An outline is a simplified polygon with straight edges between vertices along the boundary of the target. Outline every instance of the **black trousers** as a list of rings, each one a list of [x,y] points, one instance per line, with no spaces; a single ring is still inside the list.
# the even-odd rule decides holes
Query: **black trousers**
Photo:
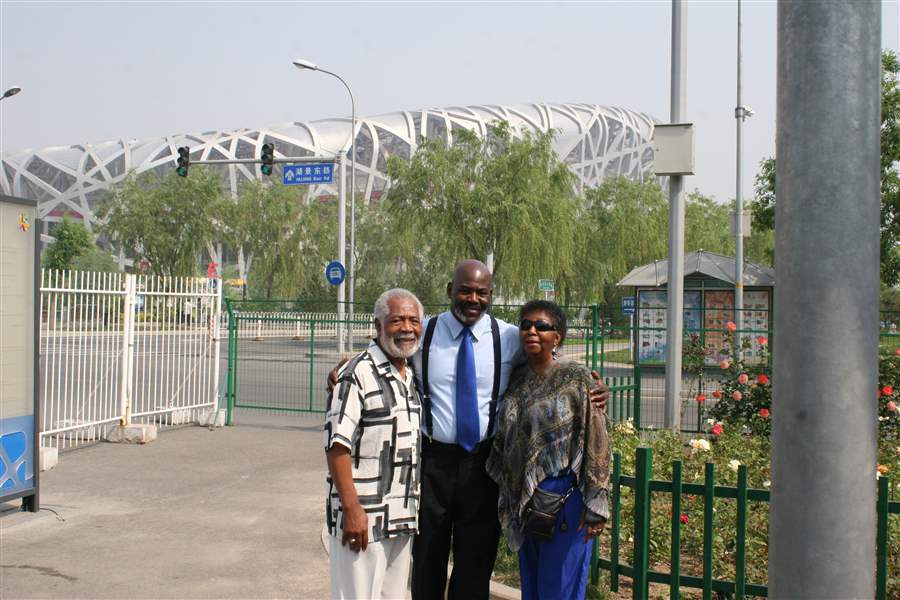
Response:
[[[489,582],[496,558],[500,529],[497,513],[498,487],[485,471],[485,463],[491,450],[492,440],[483,441],[471,455],[457,445],[430,441],[425,439],[422,453],[422,476],[419,512],[419,533],[413,543],[412,600],[442,600],[446,589],[448,560],[452,540],[453,566],[447,598],[451,600],[487,600],[489,596]]]

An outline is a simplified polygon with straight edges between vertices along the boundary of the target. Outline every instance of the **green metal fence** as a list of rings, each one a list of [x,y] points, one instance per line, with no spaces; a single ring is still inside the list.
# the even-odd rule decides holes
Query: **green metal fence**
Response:
[[[632,579],[632,598],[648,599],[650,582],[668,585],[670,598],[674,600],[681,597],[681,589],[701,589],[704,600],[712,599],[713,592],[740,599],[750,596],[767,597],[767,583],[747,581],[747,516],[752,503],[769,503],[769,490],[749,488],[747,484],[747,468],[743,465],[738,466],[736,486],[716,485],[714,464],[706,463],[703,483],[685,483],[682,479],[682,461],[672,461],[672,480],[657,480],[652,478],[653,466],[651,448],[637,448],[635,454],[635,475],[622,474],[621,454],[615,453],[613,463],[609,555],[599,557],[599,543],[595,540],[591,574],[592,583],[598,584],[601,570],[608,572],[611,591],[619,591],[620,576]],[[900,584],[895,579],[894,587],[889,590],[889,576],[900,577],[900,565],[888,564],[889,520],[892,515],[900,515],[900,501],[889,501],[890,479],[882,476],[878,481],[876,574],[877,600],[887,600],[889,591],[895,598],[900,592]],[[682,574],[681,540],[683,495],[695,495],[703,498],[702,576]],[[717,499],[733,500],[736,504],[734,551],[734,579],[717,579],[713,570],[713,543],[717,535],[714,505]],[[669,571],[663,572],[651,569],[650,558],[651,541],[651,502],[653,493],[669,494],[671,509]],[[634,493],[631,537],[633,541],[630,564],[621,562],[623,506],[622,488],[629,488]]]
[[[353,319],[338,319],[334,312],[316,312],[316,310],[333,310],[334,305],[311,301],[249,301],[225,299],[228,328],[228,362],[225,393],[229,424],[233,423],[236,410],[261,411],[300,414],[320,414],[325,412],[327,399],[326,383],[328,374],[341,359],[364,349],[374,335],[371,314],[357,311]],[[640,371],[631,364],[604,360],[604,351],[611,345],[625,346],[631,330],[621,331],[600,327],[604,317],[600,307],[596,305],[565,307],[569,324],[567,338],[559,350],[561,357],[576,361],[598,372],[611,389],[610,414],[617,421],[631,418],[640,425]],[[492,307],[492,314],[511,322],[517,322],[519,305],[497,305]],[[349,340],[341,350],[338,345],[338,335]]]

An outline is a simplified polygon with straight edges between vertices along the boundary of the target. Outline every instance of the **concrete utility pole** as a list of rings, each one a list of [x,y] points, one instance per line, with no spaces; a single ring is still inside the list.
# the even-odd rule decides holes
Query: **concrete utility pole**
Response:
[[[667,321],[667,349],[665,373],[664,426],[668,429],[680,429],[680,415],[682,372],[684,245],[684,216],[683,175],[669,177],[669,240],[667,288],[668,292]],[[672,0],[671,98],[671,123],[683,123],[686,110],[686,50],[687,6],[682,0]]]
[[[777,283],[775,287],[774,390],[769,575],[769,597],[777,599],[873,598],[875,594],[875,542],[876,387],[878,366],[880,91],[881,4],[876,1],[822,1],[812,2],[783,1],[778,4],[776,233]]]

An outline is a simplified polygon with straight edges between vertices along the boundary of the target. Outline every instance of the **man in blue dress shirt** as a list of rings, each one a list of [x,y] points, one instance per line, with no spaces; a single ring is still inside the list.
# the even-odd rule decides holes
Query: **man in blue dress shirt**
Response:
[[[492,297],[492,273],[478,260],[465,260],[458,264],[447,290],[451,309],[425,322],[424,346],[413,358],[414,372],[423,392],[423,420],[422,480],[419,516],[419,530],[413,549],[412,595],[414,600],[437,600],[445,597],[449,553],[452,545],[454,563],[447,598],[454,600],[487,599],[500,533],[497,511],[498,489],[484,469],[492,444],[494,417],[513,368],[523,362],[517,326],[495,319],[487,313]],[[592,393],[591,400],[605,408],[609,390],[601,383]]]

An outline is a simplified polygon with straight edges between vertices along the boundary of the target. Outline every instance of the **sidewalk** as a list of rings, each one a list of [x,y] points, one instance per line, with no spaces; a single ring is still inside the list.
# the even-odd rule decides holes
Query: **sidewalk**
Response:
[[[102,444],[61,454],[58,467],[41,475],[41,510],[38,514],[17,512],[18,503],[0,506],[0,598],[328,598],[328,560],[320,540],[324,521],[325,468],[320,416],[257,416],[238,413],[235,426],[213,430],[195,426],[161,432],[158,441],[142,446]]]

